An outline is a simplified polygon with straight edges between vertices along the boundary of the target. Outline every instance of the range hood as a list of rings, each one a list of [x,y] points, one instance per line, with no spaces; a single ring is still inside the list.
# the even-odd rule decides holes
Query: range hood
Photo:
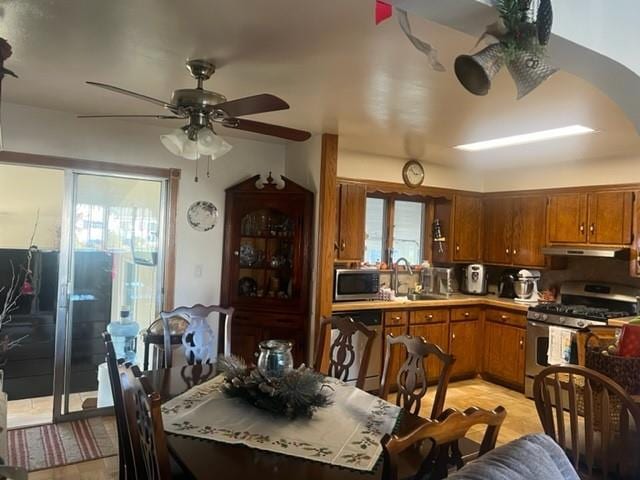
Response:
[[[583,247],[561,246],[554,246],[552,247],[546,247],[542,248],[542,253],[545,255],[560,256],[576,256],[591,257],[614,258],[626,260],[630,258],[630,248],[614,247]]]

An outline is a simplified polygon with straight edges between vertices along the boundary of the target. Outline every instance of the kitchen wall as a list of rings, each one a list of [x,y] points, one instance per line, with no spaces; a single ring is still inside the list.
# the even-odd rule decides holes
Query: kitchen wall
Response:
[[[212,177],[208,180],[200,171],[201,181],[194,184],[195,163],[171,155],[160,143],[159,136],[175,127],[175,122],[157,126],[109,119],[91,120],[77,119],[74,113],[49,110],[3,102],[2,125],[5,150],[119,163],[182,169],[179,191],[176,242],[176,304],[215,303],[219,302],[223,238],[224,190],[256,173],[267,174],[272,170],[274,177],[285,172],[285,144],[225,137],[234,146],[233,150],[213,163]],[[218,225],[210,232],[198,232],[190,228],[186,221],[186,210],[196,200],[210,200],[218,207],[220,214]]]
[[[639,158],[604,158],[597,161],[590,161],[559,163],[552,166],[516,168],[506,168],[495,171],[487,171],[483,176],[483,192],[490,192],[548,188],[633,183],[640,183]]]
[[[403,183],[402,174],[402,169],[407,160],[404,158],[372,155],[345,150],[340,150],[338,156],[338,177],[375,180],[399,183]],[[483,191],[483,176],[474,170],[466,168],[454,168],[422,162],[425,170],[425,180],[424,185],[428,186],[476,191]]]
[[[310,320],[315,318],[316,295],[317,262],[319,211],[319,197],[321,170],[322,135],[317,135],[305,142],[287,144],[285,152],[285,174],[288,178],[306,188],[314,193],[314,236],[313,255],[309,260],[312,264],[309,334],[308,362],[310,362],[314,354],[315,322]]]

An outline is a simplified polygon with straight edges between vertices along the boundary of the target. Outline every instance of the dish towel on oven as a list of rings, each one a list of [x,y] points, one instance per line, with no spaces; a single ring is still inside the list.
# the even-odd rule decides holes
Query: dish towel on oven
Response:
[[[548,363],[551,365],[556,365],[570,363],[571,358],[572,338],[574,331],[566,328],[555,326],[549,326],[549,344],[547,354]]]

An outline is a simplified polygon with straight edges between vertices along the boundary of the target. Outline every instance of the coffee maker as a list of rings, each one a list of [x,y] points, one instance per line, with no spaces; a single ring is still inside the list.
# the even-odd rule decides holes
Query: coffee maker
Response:
[[[518,278],[518,270],[511,269],[509,270],[504,270],[501,275],[500,280],[498,287],[498,293],[499,297],[505,298],[509,298],[513,299],[517,296],[515,290],[515,283]]]
[[[487,280],[488,274],[484,265],[478,264],[470,264],[463,271],[463,289],[464,293],[479,295],[487,295]]]

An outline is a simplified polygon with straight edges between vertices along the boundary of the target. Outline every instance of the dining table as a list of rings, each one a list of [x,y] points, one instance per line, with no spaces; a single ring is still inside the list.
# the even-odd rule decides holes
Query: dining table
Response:
[[[166,431],[167,443],[171,455],[184,471],[196,479],[212,479],[221,480],[247,478],[258,478],[262,480],[279,479],[350,480],[376,480],[382,478],[382,459],[380,458],[371,471],[358,470],[249,447],[244,445],[227,443],[178,434]],[[153,370],[144,372],[148,378],[164,404],[193,389],[211,382],[219,373],[213,365],[192,365]],[[404,411],[398,417],[395,432],[400,435],[410,432],[428,420]],[[248,404],[246,408],[255,408]]]

